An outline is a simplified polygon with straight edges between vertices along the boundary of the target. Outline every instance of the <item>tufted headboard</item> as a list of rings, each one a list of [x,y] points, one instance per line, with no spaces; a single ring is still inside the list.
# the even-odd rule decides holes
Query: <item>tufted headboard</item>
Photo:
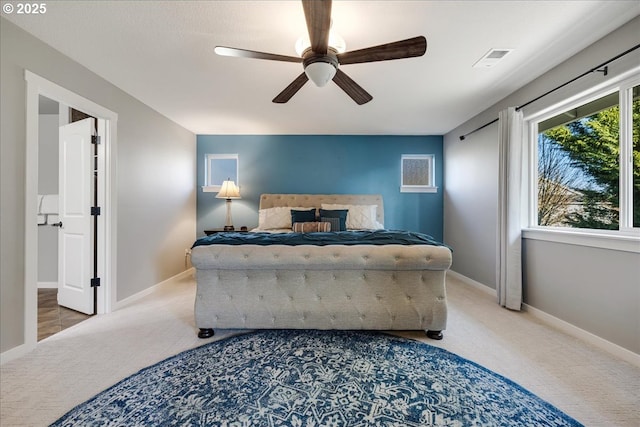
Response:
[[[322,203],[337,204],[366,205],[377,205],[377,215],[376,220],[384,225],[384,212],[382,195],[368,194],[275,194],[261,194],[259,209],[266,209],[276,207],[299,207],[320,208]]]

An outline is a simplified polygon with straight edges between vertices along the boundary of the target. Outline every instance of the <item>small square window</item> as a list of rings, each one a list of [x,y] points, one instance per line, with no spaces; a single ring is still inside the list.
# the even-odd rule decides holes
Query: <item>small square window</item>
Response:
[[[433,193],[438,191],[435,185],[435,160],[434,155],[412,154],[401,155],[401,192],[420,192]]]
[[[220,189],[223,181],[230,179],[239,187],[238,168],[238,154],[207,154],[205,157],[205,176],[204,185],[202,188],[204,192],[218,192]]]

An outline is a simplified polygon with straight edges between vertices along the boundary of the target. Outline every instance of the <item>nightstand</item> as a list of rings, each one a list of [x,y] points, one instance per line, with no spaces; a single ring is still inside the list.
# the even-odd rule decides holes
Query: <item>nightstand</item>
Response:
[[[231,231],[226,231],[222,228],[209,229],[205,229],[204,231],[207,236],[210,235],[218,233],[229,232],[248,232],[247,226],[243,226],[238,229]]]

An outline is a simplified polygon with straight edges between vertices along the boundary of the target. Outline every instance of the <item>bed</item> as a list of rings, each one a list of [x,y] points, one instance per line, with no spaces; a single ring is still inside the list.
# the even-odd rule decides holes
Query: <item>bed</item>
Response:
[[[451,264],[452,254],[448,247],[438,244],[370,244],[364,241],[359,244],[327,243],[317,244],[313,240],[332,234],[343,236],[351,234],[371,235],[385,233],[383,204],[381,195],[263,194],[260,199],[259,226],[250,233],[226,233],[231,240],[220,244],[222,236],[199,238],[192,249],[192,263],[196,270],[195,322],[201,339],[211,337],[216,329],[267,329],[424,330],[430,338],[441,339],[447,322],[446,273]],[[342,206],[353,213],[349,227],[367,227],[358,231],[313,233],[290,233],[295,222],[286,223],[287,214],[291,222],[291,210],[315,210],[326,215]],[[296,236],[313,241],[298,244],[256,244],[257,238],[275,232],[272,236],[285,241]]]

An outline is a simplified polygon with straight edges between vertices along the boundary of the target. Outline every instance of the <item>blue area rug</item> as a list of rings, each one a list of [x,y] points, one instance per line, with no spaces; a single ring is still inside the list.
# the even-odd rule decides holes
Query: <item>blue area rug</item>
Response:
[[[75,408],[56,422],[54,426],[289,426],[297,427],[349,426],[581,426],[578,422],[508,379],[445,350],[416,341],[373,332],[331,331],[273,331],[269,330],[236,336],[187,351],[140,371]]]

